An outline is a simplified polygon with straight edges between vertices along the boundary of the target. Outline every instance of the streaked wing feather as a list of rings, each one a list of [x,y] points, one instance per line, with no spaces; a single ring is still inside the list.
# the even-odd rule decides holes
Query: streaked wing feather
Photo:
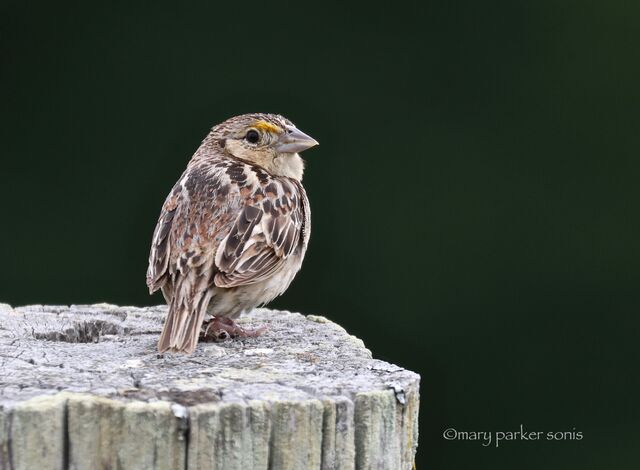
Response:
[[[286,258],[292,254],[300,241],[303,227],[305,204],[302,200],[307,197],[300,186],[287,179],[274,178],[264,190],[259,192],[263,197],[251,199],[245,207],[236,224],[219,246],[216,258],[216,264],[220,272],[215,275],[215,285],[222,287],[231,287],[256,283],[264,280],[277,271]]]
[[[242,174],[253,171],[249,165],[237,164],[231,167],[221,166],[206,170],[197,167],[188,169],[165,201],[152,243],[147,280],[150,290],[154,291],[165,286],[167,276],[186,275],[196,267],[198,275],[213,277],[214,284],[220,287],[231,287],[256,283],[266,279],[278,269],[284,260],[292,254],[301,241],[306,244],[309,230],[304,227],[308,202],[301,184],[285,178],[268,177],[268,185],[256,178],[249,179]],[[241,180],[243,185],[231,183],[235,179]]]
[[[165,281],[170,255],[170,238],[173,222],[180,198],[180,189],[177,184],[168,196],[163,205],[160,216],[153,235],[146,281],[151,294],[161,288]]]

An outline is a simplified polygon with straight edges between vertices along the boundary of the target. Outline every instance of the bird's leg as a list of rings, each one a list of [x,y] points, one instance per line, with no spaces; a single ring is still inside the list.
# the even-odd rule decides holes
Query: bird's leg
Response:
[[[211,319],[203,323],[203,329],[201,333],[201,339],[205,341],[222,341],[234,338],[239,338],[256,337],[261,335],[268,329],[264,326],[254,329],[243,328],[235,323],[231,318],[225,317],[212,317]]]

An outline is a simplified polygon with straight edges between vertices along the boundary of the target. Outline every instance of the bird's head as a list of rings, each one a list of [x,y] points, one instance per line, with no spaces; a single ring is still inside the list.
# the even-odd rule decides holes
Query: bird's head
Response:
[[[219,145],[225,153],[237,158],[259,165],[274,175],[285,176],[301,180],[304,169],[304,163],[298,153],[319,144],[316,140],[297,129],[292,122],[280,115],[256,113],[233,117],[214,127],[208,137],[209,141],[215,145]]]

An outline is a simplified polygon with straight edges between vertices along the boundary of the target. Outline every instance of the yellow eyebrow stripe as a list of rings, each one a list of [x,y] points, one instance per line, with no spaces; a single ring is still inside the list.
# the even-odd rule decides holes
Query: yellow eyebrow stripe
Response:
[[[277,126],[268,122],[261,120],[256,122],[253,126],[259,129],[269,132],[280,134],[283,131]]]

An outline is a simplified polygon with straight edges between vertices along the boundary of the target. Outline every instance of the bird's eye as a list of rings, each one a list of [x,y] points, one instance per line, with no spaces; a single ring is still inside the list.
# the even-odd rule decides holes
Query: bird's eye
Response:
[[[254,144],[258,142],[260,137],[258,132],[252,129],[247,132],[247,133],[245,137],[246,140],[250,143]]]

